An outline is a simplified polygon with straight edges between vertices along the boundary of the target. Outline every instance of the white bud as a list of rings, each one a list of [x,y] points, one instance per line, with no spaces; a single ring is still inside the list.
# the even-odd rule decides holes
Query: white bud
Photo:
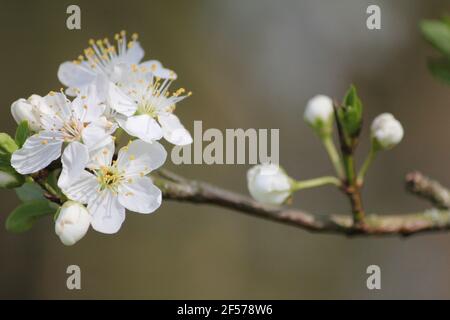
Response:
[[[323,95],[317,95],[309,100],[306,106],[304,114],[304,120],[309,124],[314,127],[326,125],[330,125],[333,120],[334,109],[333,106],[333,102],[331,98],[327,96]]]
[[[27,120],[30,129],[34,131],[40,131],[40,123],[39,116],[46,107],[44,100],[41,96],[37,95],[31,95],[27,100],[22,98],[14,102],[11,106],[11,112],[13,117],[17,123]]]
[[[86,208],[81,204],[77,202],[73,201],[67,201],[61,208],[59,214],[55,223],[55,232],[59,237],[63,244],[69,246],[74,244],[82,238],[84,237],[88,230],[91,222],[91,216]]]
[[[284,203],[291,194],[291,183],[290,179],[284,171],[278,165],[272,164],[263,164],[252,167],[247,173],[247,178],[248,188],[253,198],[262,203],[278,205]]]
[[[375,118],[371,126],[371,132],[373,139],[375,139],[378,144],[382,149],[386,150],[391,148],[398,144],[402,140],[404,133],[403,127],[399,121],[395,119],[393,115],[389,113],[383,113]]]

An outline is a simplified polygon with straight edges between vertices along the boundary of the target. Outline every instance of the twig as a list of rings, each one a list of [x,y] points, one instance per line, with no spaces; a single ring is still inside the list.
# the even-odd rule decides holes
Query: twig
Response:
[[[250,198],[203,182],[189,180],[176,176],[178,181],[171,181],[162,177],[168,175],[167,171],[161,175],[153,177],[155,182],[161,189],[165,199],[202,204],[210,204],[234,210],[257,217],[295,226],[304,229],[315,232],[349,235],[410,235],[429,231],[450,230],[450,212],[446,210],[438,210],[434,209],[419,213],[387,215],[368,214],[365,218],[365,223],[358,226],[353,225],[352,215],[324,215],[314,214],[299,210],[262,204]]]
[[[406,177],[406,186],[407,190],[418,196],[425,198],[437,207],[441,209],[450,209],[450,192],[447,188],[443,187],[440,183],[429,178],[425,176],[419,172],[410,172]]]

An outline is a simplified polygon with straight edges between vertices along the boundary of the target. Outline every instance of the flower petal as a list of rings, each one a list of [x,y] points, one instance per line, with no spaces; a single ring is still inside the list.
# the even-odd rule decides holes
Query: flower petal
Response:
[[[139,140],[134,140],[126,147],[122,148],[119,152],[117,162],[117,166],[119,170],[124,170],[127,177],[139,175],[138,176],[145,175],[163,165],[167,157],[167,153],[162,145],[157,142],[149,143]]]
[[[108,190],[98,193],[96,198],[88,204],[88,209],[92,216],[91,226],[97,231],[108,234],[112,234],[117,232],[120,228],[125,219],[125,208],[118,202],[118,197]]]
[[[162,63],[157,60],[149,60],[140,64],[139,67],[144,68],[153,74],[153,76],[158,77],[162,79],[171,79],[176,80],[177,76],[175,72],[171,70],[164,67],[163,67]]]
[[[150,143],[163,137],[163,133],[162,129],[155,119],[147,115],[140,115],[134,116],[128,118],[125,124],[125,129],[129,134],[138,138],[146,142]]]
[[[61,151],[63,140],[61,133],[48,131],[43,131],[28,138],[22,148],[13,153],[11,159],[11,165],[21,174],[28,174],[33,173],[45,168],[53,161],[57,159],[61,155]]]
[[[99,187],[98,182],[96,176],[84,170],[76,181],[71,181],[71,183],[62,187],[62,190],[67,197],[72,200],[85,204],[90,202],[96,198],[99,192]]]
[[[62,163],[62,170],[60,176],[58,180],[58,186],[62,189],[69,185],[69,184],[78,180],[80,176],[84,170],[89,160],[89,155],[88,148],[84,145],[78,142],[74,141],[69,144],[65,149],[62,155],[61,161]]]
[[[140,213],[149,213],[153,212],[160,207],[162,200],[162,193],[153,183],[149,177],[136,177],[125,183],[122,183],[119,188],[119,203],[129,210]]]
[[[106,107],[97,97],[95,86],[89,86],[85,94],[81,94],[76,97],[72,102],[72,107],[75,114],[76,118],[82,122],[88,123],[94,121],[98,119],[102,116],[104,112]]]
[[[83,143],[87,145],[90,149],[97,144],[102,141],[108,138],[115,130],[118,126],[108,121],[105,117],[101,117],[101,118],[91,123],[85,128],[83,129],[82,134]]]
[[[83,64],[76,64],[72,62],[67,61],[67,62],[62,63],[59,67],[57,75],[61,83],[68,87],[73,87],[80,88],[85,86],[91,83],[95,78],[95,74],[91,71]]]
[[[173,144],[181,146],[192,144],[193,140],[190,134],[181,123],[178,118],[178,117],[170,113],[166,113],[168,114],[163,114],[159,115],[158,120],[162,127],[165,139]]]
[[[110,166],[111,164],[115,149],[114,142],[111,136],[107,136],[107,138],[100,141],[92,146],[89,150],[89,158],[90,160],[87,166],[90,169],[98,169],[104,166]]]
[[[141,61],[144,56],[144,51],[141,46],[139,42],[135,41],[133,41],[131,46],[126,52],[123,58],[124,61],[130,64],[137,64]]]
[[[51,116],[56,115],[63,119],[69,119],[72,114],[72,110],[71,103],[63,93],[57,92],[52,92],[47,95],[43,98],[45,105],[49,107],[49,112],[47,113]]]
[[[132,99],[122,92],[122,90],[112,83],[110,83],[108,89],[107,97],[107,101],[110,107],[114,110],[122,114],[127,116],[131,116],[135,113],[137,109],[137,105]]]

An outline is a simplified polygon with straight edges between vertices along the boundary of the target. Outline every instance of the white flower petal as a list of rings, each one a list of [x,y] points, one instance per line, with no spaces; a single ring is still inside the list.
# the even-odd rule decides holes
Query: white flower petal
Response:
[[[92,216],[91,226],[97,231],[108,234],[112,234],[117,232],[120,228],[125,219],[125,208],[118,202],[118,197],[108,190],[98,193],[96,198],[88,204],[88,209]]]
[[[150,143],[163,137],[163,133],[162,129],[155,119],[147,115],[140,115],[134,116],[128,118],[125,124],[125,129],[129,134],[138,138],[146,142]]]
[[[57,75],[61,83],[68,87],[77,88],[81,88],[90,84],[95,80],[95,73],[90,70],[83,64],[76,64],[72,62],[67,61],[67,62],[62,63],[59,67]]]
[[[62,189],[69,185],[69,184],[78,180],[80,176],[84,170],[89,160],[88,148],[84,145],[80,143],[75,141],[70,143],[65,149],[62,155],[61,161],[62,163],[62,170],[60,176],[58,180],[58,186]]]
[[[104,166],[110,166],[111,164],[115,149],[114,142],[111,136],[107,136],[107,138],[93,145],[89,150],[89,158],[90,160],[87,166],[90,169],[98,169]]]
[[[141,46],[139,42],[136,41],[132,41],[134,42],[131,42],[131,47],[128,49],[123,57],[124,61],[130,64],[137,64],[141,61],[144,56],[144,51]]]
[[[103,117],[91,123],[85,128],[83,129],[82,134],[83,143],[87,145],[90,149],[100,142],[108,138],[115,130],[117,126],[109,121],[104,117]]]
[[[97,95],[93,92],[97,91],[91,86],[87,93],[87,95],[81,94],[75,98],[72,102],[72,108],[75,114],[76,118],[82,122],[88,123],[96,120],[100,118],[103,114],[105,110],[106,106],[99,101],[96,96]]]
[[[193,140],[190,134],[181,123],[178,118],[175,114],[168,113],[159,115],[158,119],[160,124],[161,124],[164,136],[165,139],[173,144],[181,146],[192,144]]]
[[[126,208],[131,211],[145,214],[153,212],[160,207],[162,200],[162,194],[160,190],[153,184],[152,180],[148,177],[134,177],[130,182],[122,183],[119,188],[119,202]]]
[[[152,76],[158,77],[162,79],[171,79],[176,80],[177,76],[175,72],[169,69],[163,67],[162,63],[157,60],[150,60],[144,62],[139,65],[139,67],[144,68],[145,68],[145,70],[149,71],[154,75]]]
[[[88,203],[98,195],[99,185],[96,176],[84,170],[80,175],[78,180],[71,182],[68,186],[63,186],[62,190],[67,197],[72,200],[77,201],[84,204]]]
[[[63,119],[69,119],[72,114],[72,110],[71,103],[63,93],[57,92],[53,92],[43,97],[45,105],[49,107],[49,115],[57,115]]]
[[[117,166],[119,170],[124,170],[127,177],[137,175],[145,175],[163,165],[167,157],[167,153],[162,145],[157,142],[149,143],[139,140],[134,140],[126,147],[122,148],[119,152],[117,162]]]
[[[36,172],[47,167],[50,163],[58,158],[61,154],[61,150],[63,141],[62,136],[59,132],[43,131],[28,138],[22,148],[13,153],[11,159],[11,164],[16,170],[18,172],[22,174],[28,174]]]
[[[137,109],[137,105],[132,99],[122,92],[122,90],[112,83],[110,83],[108,88],[107,101],[110,107],[114,110],[122,114],[127,116],[131,116],[135,113]]]

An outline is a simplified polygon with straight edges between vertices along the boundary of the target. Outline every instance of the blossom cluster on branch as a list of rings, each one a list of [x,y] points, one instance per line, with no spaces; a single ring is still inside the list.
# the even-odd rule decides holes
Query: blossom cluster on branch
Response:
[[[162,194],[147,174],[163,165],[167,156],[166,150],[158,141],[163,138],[172,144],[182,146],[192,143],[192,137],[174,113],[176,104],[191,94],[182,88],[172,91],[171,84],[177,77],[175,72],[164,67],[159,61],[153,60],[142,62],[144,52],[134,33],[128,42],[126,31],[115,35],[115,45],[107,39],[89,41],[90,46],[75,60],[62,63],[58,71],[58,78],[67,89],[41,96],[34,94],[27,99],[19,99],[12,104],[11,111],[14,118],[19,125],[15,141],[3,134],[11,146],[9,150],[3,150],[6,170],[4,174],[12,173],[5,181],[12,187],[16,187],[26,180],[38,182],[40,173],[56,162],[60,162],[61,169],[54,186],[47,185],[46,190],[61,199],[64,204],[57,212],[55,230],[64,244],[71,245],[84,236],[90,226],[97,231],[108,234],[117,233],[125,218],[125,210],[146,214],[154,212],[161,205]],[[131,140],[116,153],[117,137],[126,133]],[[13,224],[26,214],[20,211],[13,213],[8,220],[12,230],[19,228]]]

